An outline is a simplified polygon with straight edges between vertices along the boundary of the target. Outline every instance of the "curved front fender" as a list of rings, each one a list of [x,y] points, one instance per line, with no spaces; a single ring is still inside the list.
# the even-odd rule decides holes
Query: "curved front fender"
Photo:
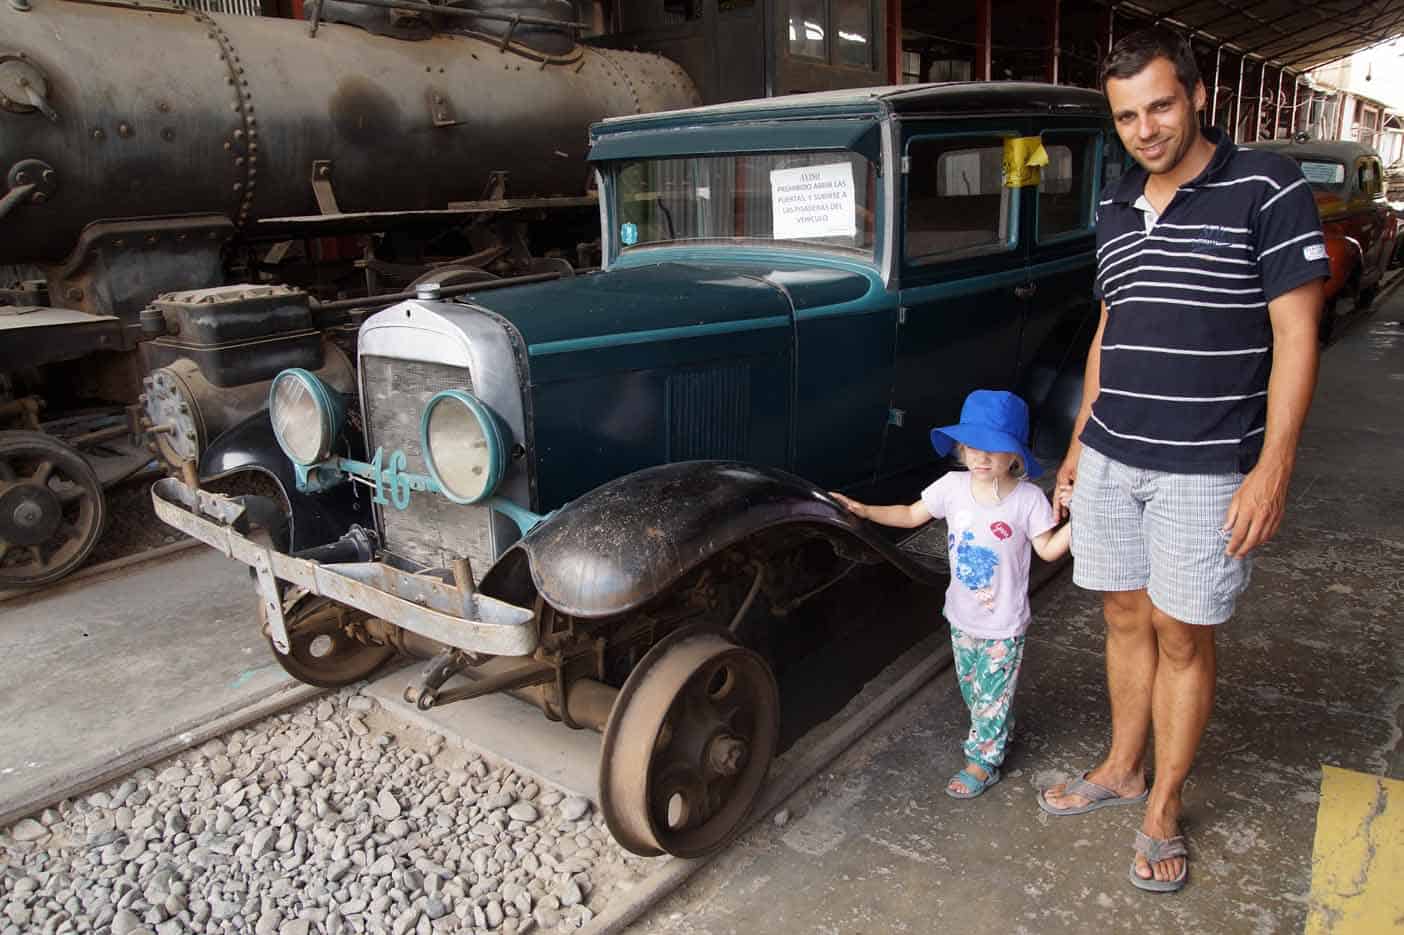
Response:
[[[202,481],[218,480],[246,472],[257,472],[275,482],[290,510],[287,550],[293,552],[334,541],[347,532],[352,524],[372,526],[367,495],[356,496],[351,484],[344,484],[322,493],[304,494],[298,490],[293,465],[277,443],[267,410],[263,410],[218,436],[202,455],[199,472]]]
[[[781,527],[812,527],[816,534],[845,537],[861,550],[893,564],[913,578],[935,584],[945,583],[941,574],[915,562],[814,485],[778,469],[731,461],[692,461],[650,468],[608,482],[558,510],[505,553],[496,567],[513,566],[524,555],[538,595],[557,610],[577,617],[596,618],[627,612],[647,603],[704,561],[764,531]]]
[[[1331,229],[1325,236],[1328,258],[1331,274],[1325,286],[1325,297],[1328,302],[1337,295],[1343,292],[1363,263],[1363,254],[1359,242],[1353,238]]]

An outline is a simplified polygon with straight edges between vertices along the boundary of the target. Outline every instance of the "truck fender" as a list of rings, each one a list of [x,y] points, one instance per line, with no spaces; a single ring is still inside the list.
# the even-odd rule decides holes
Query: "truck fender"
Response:
[[[266,408],[226,431],[209,444],[200,460],[199,473],[202,482],[220,481],[246,472],[258,473],[272,480],[277,486],[288,509],[283,516],[287,526],[285,538],[279,530],[273,530],[275,541],[287,551],[293,552],[334,541],[347,532],[352,525],[373,526],[367,495],[357,496],[352,484],[343,484],[322,493],[308,494],[299,492],[292,463],[277,443]],[[250,515],[268,514],[269,504],[254,503],[250,505]],[[248,501],[269,499],[249,496]],[[280,503],[276,512],[284,513]]]
[[[1019,392],[1032,409],[1031,448],[1045,470],[1056,470],[1068,448],[1082,401],[1086,361],[1085,355],[1065,363],[1062,368],[1040,367],[1031,372]]]
[[[1347,292],[1363,265],[1364,255],[1359,241],[1352,237],[1338,233],[1326,233],[1325,238],[1331,273],[1325,287],[1325,297],[1328,302],[1340,294]]]
[[[677,581],[704,562],[758,534],[779,527],[811,527],[816,536],[848,540],[852,551],[896,566],[911,577],[937,586],[946,583],[942,574],[917,563],[813,484],[778,469],[733,461],[688,461],[653,467],[607,482],[553,513],[501,556],[482,582],[485,592],[510,591],[519,602],[529,573],[531,590],[554,609],[579,618],[601,618],[631,611],[665,593]]]

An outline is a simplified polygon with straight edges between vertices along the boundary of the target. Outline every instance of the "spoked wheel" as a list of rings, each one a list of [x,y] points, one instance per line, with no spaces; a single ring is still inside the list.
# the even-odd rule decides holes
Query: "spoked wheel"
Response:
[[[646,857],[666,853],[688,858],[705,855],[722,847],[737,833],[766,778],[778,741],[779,701],[777,685],[771,670],[757,653],[739,646],[718,632],[690,630],[672,634],[652,648],[632,671],[614,705],[604,734],[599,781],[602,811],[610,831],[624,848]]]
[[[83,456],[72,447],[44,433],[25,431],[0,431],[0,588],[31,587],[51,583],[73,571],[90,555],[99,538],[106,519],[106,503],[98,477]]]
[[[339,688],[366,678],[396,653],[391,646],[363,642],[352,633],[355,612],[322,596],[308,595],[299,599],[284,610],[290,650],[287,656],[272,649],[276,660],[287,673],[302,682],[324,688]],[[259,617],[266,637],[267,627],[263,604],[259,601]]]

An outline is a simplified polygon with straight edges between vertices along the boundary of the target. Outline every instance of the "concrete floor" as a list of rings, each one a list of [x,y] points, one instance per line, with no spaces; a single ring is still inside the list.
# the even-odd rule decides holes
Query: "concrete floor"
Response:
[[[1188,787],[1184,825],[1192,856],[1191,882],[1182,894],[1158,897],[1135,890],[1126,879],[1139,810],[1119,807],[1076,818],[1046,817],[1035,805],[1036,790],[1097,763],[1108,733],[1099,600],[1062,579],[1039,596],[1021,685],[1019,731],[1001,783],[977,801],[959,802],[943,794],[944,781],[959,765],[966,712],[947,672],[793,798],[788,825],[765,821],[637,923],[630,931],[708,935],[762,932],[927,932],[950,929],[970,935],[1061,932],[1380,933],[1404,929],[1404,901],[1398,886],[1404,835],[1383,836],[1400,825],[1404,785],[1380,777],[1404,778],[1401,619],[1404,567],[1404,296],[1397,292],[1328,352],[1290,497],[1288,519],[1277,540],[1262,551],[1238,616],[1221,631],[1218,705]],[[1323,764],[1330,777],[1355,777],[1354,792],[1327,794],[1338,815],[1322,807]]]
[[[1189,789],[1185,827],[1193,854],[1192,883],[1178,897],[1152,897],[1133,890],[1125,878],[1138,813],[1114,808],[1078,819],[1053,819],[1036,810],[1035,790],[1096,762],[1108,730],[1098,600],[1073,588],[1065,576],[1039,594],[1020,698],[1020,732],[1001,784],[975,802],[956,802],[941,793],[946,778],[959,766],[965,713],[952,678],[945,673],[793,798],[786,827],[766,821],[634,926],[638,932],[925,932],[952,927],[969,933],[1169,931],[1371,933],[1400,930],[1404,907],[1398,892],[1379,902],[1373,894],[1403,878],[1401,790],[1378,777],[1404,777],[1399,726],[1404,707],[1398,630],[1404,562],[1404,426],[1404,294],[1398,293],[1327,354],[1281,537],[1262,552],[1242,613],[1222,632],[1219,706]],[[293,684],[276,666],[251,620],[252,596],[244,569],[203,550],[3,605],[0,614],[0,826],[30,810],[28,804],[84,789],[160,755],[316,690]],[[872,647],[938,597],[893,580],[864,616],[883,628],[865,643]],[[810,660],[782,677],[787,699],[808,712],[834,692],[836,676]]]
[[[245,569],[213,551],[201,548],[0,604],[0,826],[69,795],[88,789],[206,738],[315,694],[318,690],[294,681],[276,664],[255,620],[255,596]]]

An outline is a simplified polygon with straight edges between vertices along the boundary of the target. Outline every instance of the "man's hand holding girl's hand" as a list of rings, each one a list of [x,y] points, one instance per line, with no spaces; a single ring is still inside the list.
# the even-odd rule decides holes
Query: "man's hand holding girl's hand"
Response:
[[[1061,522],[1070,515],[1070,507],[1072,496],[1072,490],[1075,484],[1078,464],[1081,452],[1081,444],[1075,438],[1056,474],[1056,486],[1054,500],[1055,521]]]

